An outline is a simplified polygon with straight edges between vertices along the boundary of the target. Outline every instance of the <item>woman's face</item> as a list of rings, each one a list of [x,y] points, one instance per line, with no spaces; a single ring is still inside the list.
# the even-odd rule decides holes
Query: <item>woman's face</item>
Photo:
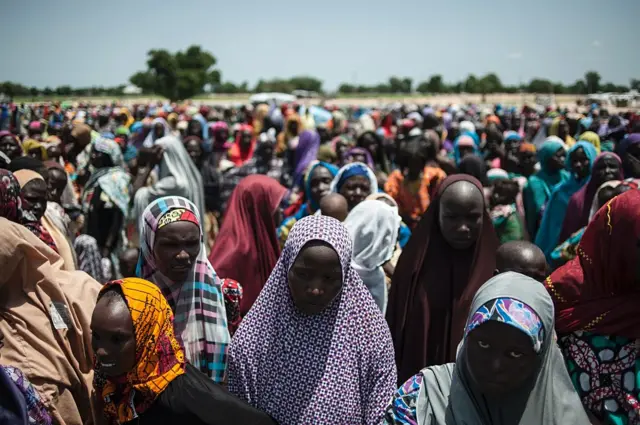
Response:
[[[166,225],[157,231],[155,240],[154,253],[158,270],[174,282],[182,282],[188,278],[189,274],[193,268],[201,248],[200,239],[200,228],[194,223],[187,221],[178,221]]]
[[[322,166],[318,166],[314,168],[314,169],[310,178],[310,189],[312,201],[318,205],[320,201],[326,194],[330,193],[330,185],[333,178],[329,170]]]
[[[371,183],[367,177],[361,175],[357,175],[349,178],[343,183],[339,193],[344,196],[347,201],[350,211],[361,202],[365,200],[371,193]]]
[[[472,379],[482,393],[495,396],[508,393],[521,387],[531,378],[540,365],[540,359],[533,349],[531,338],[524,333],[511,325],[495,321],[487,321],[474,329],[467,335],[465,345],[464,358]]]
[[[519,163],[522,174],[526,177],[531,176],[535,171],[535,166],[537,162],[536,154],[534,152],[530,152],[520,152],[519,157]]]
[[[565,168],[566,152],[564,148],[560,148],[548,159],[547,164],[548,168],[553,171],[559,171]]]
[[[136,340],[130,310],[121,295],[109,294],[101,297],[98,301],[93,312],[91,324],[92,338],[92,345],[100,371],[106,375],[112,377],[122,376],[134,368],[136,359],[135,352]]]
[[[362,147],[368,150],[375,159],[376,155],[378,148],[378,143],[376,139],[371,135],[369,134],[363,137]]]
[[[358,162],[366,164],[367,162],[366,155],[359,153],[354,154],[350,155],[349,162],[348,160],[349,163],[354,162]]]
[[[251,145],[252,139],[253,137],[251,132],[249,131],[245,131],[242,133],[241,142],[241,146],[246,149],[247,148]]]
[[[161,138],[165,136],[165,130],[164,126],[160,123],[156,123],[154,126],[154,130],[153,128],[155,138],[157,139]]]
[[[459,250],[469,249],[477,240],[482,229],[482,223],[484,208],[484,198],[482,193],[471,183],[465,181],[461,181],[453,184],[445,190],[441,197],[439,212],[439,223],[441,232],[446,242],[453,248]]]
[[[201,162],[203,152],[200,144],[198,140],[192,139],[186,143],[185,148],[191,159],[196,166],[199,166]]]
[[[580,180],[581,180],[589,176],[591,171],[590,168],[590,162],[583,148],[578,148],[570,154],[570,158],[571,170],[574,175]]]
[[[321,242],[313,241],[303,247],[294,262],[288,273],[288,283],[293,301],[299,311],[308,315],[315,315],[321,313],[336,297],[342,289],[342,271],[339,256],[333,248]]]
[[[47,199],[52,202],[57,202],[55,203],[61,204],[61,197],[67,184],[67,177],[66,173],[61,170],[54,168],[48,169],[47,188]]]
[[[340,161],[341,160],[348,149],[348,148],[347,144],[340,142],[336,144],[336,153],[339,160]]]
[[[8,157],[12,160],[22,155],[22,151],[18,143],[11,136],[5,136],[0,139],[0,150]]]
[[[620,174],[620,166],[618,162],[615,158],[610,155],[607,155],[597,162],[594,166],[592,172],[592,177],[598,186],[608,181],[614,180],[618,178]]]
[[[563,140],[565,140],[567,135],[568,135],[569,130],[569,126],[567,122],[563,120],[559,123],[558,130],[558,137]]]
[[[23,209],[33,214],[38,221],[43,217],[46,210],[47,198],[47,184],[44,180],[36,179],[37,180],[32,180],[25,184],[21,191],[24,202]]]
[[[97,169],[104,168],[112,165],[110,157],[105,153],[99,151],[95,149],[92,149],[90,157],[90,162],[93,167]]]

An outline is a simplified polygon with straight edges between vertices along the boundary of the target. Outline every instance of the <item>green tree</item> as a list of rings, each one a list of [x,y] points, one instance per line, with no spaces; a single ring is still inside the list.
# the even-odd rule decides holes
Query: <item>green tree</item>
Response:
[[[58,95],[63,96],[68,96],[72,94],[72,89],[70,86],[66,85],[64,86],[60,86],[55,89],[55,93]]]
[[[585,81],[581,80],[577,80],[574,84],[568,87],[568,92],[571,94],[587,94],[587,87]]]
[[[412,92],[412,88],[413,82],[411,78],[406,77],[402,79],[402,92],[405,93],[410,93]]]
[[[338,92],[344,94],[351,94],[356,93],[358,88],[352,85],[347,83],[342,83],[338,88]]]
[[[296,76],[291,78],[288,82],[293,86],[294,90],[299,90],[314,91],[320,93],[322,92],[322,88],[323,82],[315,78],[308,76]]]
[[[503,87],[501,82],[498,76],[494,73],[489,73],[483,77],[480,81],[480,87],[482,93],[499,93],[503,91]]]
[[[478,82],[478,80],[472,73],[471,76],[470,74],[462,85],[462,91],[469,93],[479,93],[480,89]]]
[[[588,93],[597,93],[600,89],[600,85],[601,77],[599,73],[594,71],[590,71],[585,74],[585,81]]]
[[[173,54],[163,49],[157,50],[153,49],[148,52],[147,70],[135,74],[130,78],[130,82],[143,90],[143,92],[161,95],[172,101],[187,99],[201,93],[206,84],[218,85],[221,78],[220,72],[214,68],[217,59],[209,52],[202,50],[200,46],[192,45],[184,51],[179,51]]]
[[[45,87],[43,91],[43,95],[47,96],[51,96],[54,92],[50,87]]]
[[[434,75],[432,76],[431,76],[427,84],[428,90],[429,92],[434,93],[442,93],[446,91],[444,86],[443,79],[441,75]]]
[[[631,79],[630,82],[630,89],[633,90],[640,91],[640,79]]]
[[[39,93],[39,89],[36,87],[30,87],[29,90],[31,96],[34,97],[38,96]]]
[[[527,91],[530,93],[549,93],[553,92],[554,85],[551,81],[544,79],[536,79],[531,80],[528,86]]]

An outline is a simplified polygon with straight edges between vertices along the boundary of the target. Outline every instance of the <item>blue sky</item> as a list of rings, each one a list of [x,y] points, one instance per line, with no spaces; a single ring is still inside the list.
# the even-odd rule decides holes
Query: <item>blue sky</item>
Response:
[[[223,78],[237,83],[246,80],[252,85],[261,78],[313,75],[323,80],[327,89],[334,89],[341,82],[371,84],[386,80],[392,75],[412,77],[416,83],[438,73],[448,82],[462,79],[469,74],[497,73],[503,82],[512,84],[538,77],[569,83],[583,76],[585,71],[593,69],[601,73],[603,80],[627,85],[630,78],[640,78],[640,24],[640,0],[541,0],[534,2],[519,0],[396,0],[330,0],[310,2],[287,0],[195,0],[180,2],[141,0],[80,1],[4,0],[0,17],[0,81],[8,80],[41,87],[68,84],[75,87],[95,85],[109,86],[126,83],[130,75],[145,68],[146,53],[150,48],[182,49],[192,44],[200,44],[216,56]]]

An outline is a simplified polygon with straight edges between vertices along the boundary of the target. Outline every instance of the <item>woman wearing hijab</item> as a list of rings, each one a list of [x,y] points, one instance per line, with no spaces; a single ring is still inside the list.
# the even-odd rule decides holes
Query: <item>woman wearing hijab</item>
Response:
[[[385,416],[384,425],[418,424],[425,425],[483,425],[496,423],[529,425],[534,424],[586,424],[590,423],[564,367],[562,355],[555,342],[553,302],[542,286],[533,279],[514,272],[507,272],[493,278],[480,288],[473,299],[464,330],[464,335],[454,363],[427,367],[404,383],[395,394]]]
[[[49,234],[53,242],[56,250],[63,260],[63,269],[69,271],[75,270],[75,256],[70,242],[66,237],[45,214],[47,202],[47,184],[43,177],[38,173],[30,170],[23,169],[15,172],[14,175],[20,185],[23,203],[22,208],[28,214],[32,214],[38,221],[44,234]]]
[[[429,208],[418,224],[398,261],[392,282],[386,316],[394,342],[399,379],[403,382],[423,367],[455,361],[456,348],[462,337],[462,331],[471,301],[477,289],[492,276],[495,268],[495,255],[498,243],[490,216],[487,211],[482,186],[475,178],[465,175],[454,175],[446,178],[439,187]]]
[[[320,137],[316,131],[308,130],[304,130],[300,135],[298,144],[295,150],[293,166],[293,184],[298,187],[302,186],[305,173],[310,164],[315,161],[320,145]]]
[[[342,163],[346,164],[354,162],[359,162],[367,164],[372,170],[376,168],[372,157],[369,151],[363,148],[359,147],[354,147],[347,150],[342,156]]]
[[[298,210],[292,215],[285,218],[278,228],[278,236],[281,246],[284,246],[289,233],[292,228],[297,221],[307,216],[315,213],[319,208],[320,200],[325,196],[330,193],[331,184],[338,172],[338,168],[331,164],[319,161],[315,161],[309,165],[306,171],[303,182],[303,187],[304,191],[303,196],[300,200],[301,204]]]
[[[0,334],[4,334],[4,343],[0,350],[3,364],[15,367],[23,371],[38,392],[56,424],[69,425],[83,425],[92,417],[90,401],[92,370],[91,359],[93,355],[90,344],[91,338],[89,323],[100,285],[83,272],[69,272],[62,270],[62,259],[26,229],[0,217],[0,268],[2,272],[0,276]]]
[[[143,145],[144,148],[150,148],[154,146],[157,141],[172,134],[171,128],[164,118],[158,117],[153,119],[151,123],[151,129],[148,134],[144,140]]]
[[[51,417],[47,411],[40,395],[23,373],[18,369],[14,367],[0,365],[0,394],[2,394],[0,401],[0,425],[51,425],[52,421]],[[0,332],[0,345],[4,336]]]
[[[241,124],[235,136],[235,141],[228,152],[228,159],[237,167],[241,166],[253,157],[257,142],[257,140],[253,133],[253,128],[249,125],[245,124]]]
[[[352,265],[351,241],[348,232],[338,220],[324,216],[311,216],[303,219],[295,225],[278,262],[257,301],[236,332],[230,349],[229,372],[229,388],[232,393],[270,415],[281,424],[355,424],[372,425],[380,423],[384,409],[394,391],[396,378],[389,332],[381,313]]]
[[[94,140],[90,158],[91,164],[95,169],[84,188],[82,195],[82,204],[85,217],[85,233],[96,239],[102,258],[108,258],[112,265],[112,273],[117,273],[117,255],[125,246],[124,226],[128,216],[130,199],[130,176],[124,169],[124,162],[121,149],[115,141],[103,138]]]
[[[601,141],[599,135],[592,131],[588,131],[583,133],[582,133],[579,139],[579,141],[585,141],[592,144],[596,150],[599,155],[601,152]]]
[[[550,136],[542,143],[537,151],[537,158],[540,165],[540,170],[528,179],[528,183],[523,192],[523,197],[525,213],[525,220],[530,238],[534,241],[541,221],[544,208],[548,201],[555,186],[569,179],[570,175],[569,171],[565,169],[566,155],[565,146],[561,139],[554,136]]]
[[[359,275],[365,285],[369,290],[380,310],[384,312],[386,308],[387,295],[385,274],[382,266],[392,258],[396,246],[401,219],[396,208],[390,206],[383,202],[372,200],[365,200],[351,211],[344,223],[353,242],[353,250],[352,267]]]
[[[136,192],[135,189],[146,181],[153,166],[147,166],[144,172],[139,171],[134,187],[135,192],[131,218],[138,221],[146,207],[156,199],[167,196],[178,196],[186,198],[194,204],[199,211],[205,211],[203,183],[201,174],[194,164],[180,139],[172,136],[167,136],[157,141],[156,146],[162,150],[162,158],[159,164],[158,181],[149,187],[140,187]]]
[[[22,144],[22,148],[25,156],[29,156],[39,160],[44,161],[48,159],[48,154],[46,148],[42,142],[37,140],[28,138]]]
[[[209,380],[191,363],[174,332],[173,320],[174,314],[159,289],[151,283],[142,279],[128,278],[107,283],[100,292],[91,323],[96,369],[94,379],[99,419],[97,424],[174,424],[178,423],[199,425],[248,424],[273,424],[272,420],[265,414],[239,400]]]
[[[285,188],[273,179],[266,176],[255,175],[244,178],[232,193],[218,237],[209,256],[209,260],[220,276],[233,279],[242,284],[244,293],[241,303],[241,315],[246,315],[258,296],[277,261],[280,251],[275,224],[281,220],[280,204],[286,192]]]
[[[640,178],[640,133],[633,133],[628,135],[619,143],[616,151],[621,159],[622,160],[624,173],[625,178],[632,178],[636,179]]]
[[[592,204],[597,191],[603,183],[613,180],[620,180],[623,178],[622,165],[620,158],[615,154],[610,152],[604,152],[596,157],[594,161],[590,179],[582,188],[572,195],[569,201],[559,238],[559,241],[563,241],[581,228],[587,225],[590,215]]]
[[[579,245],[577,257],[555,271],[545,280],[545,285],[555,304],[556,316],[555,328],[568,371],[585,408],[603,424],[637,424],[639,419],[640,388],[638,384],[640,375],[637,341],[640,337],[640,316],[636,313],[640,297],[637,289],[640,282],[639,262],[640,222],[638,215],[640,208],[640,190],[630,190],[612,199],[596,213],[586,230]]]
[[[555,136],[559,137],[568,148],[572,148],[576,142],[574,138],[570,136],[570,129],[568,124],[566,120],[561,117],[557,117],[552,119],[549,129],[549,136]],[[599,143],[599,137],[598,139],[598,146],[596,146],[598,154],[600,150]],[[585,134],[584,132],[580,140],[587,140],[582,138]],[[589,143],[593,143],[590,140]]]
[[[468,133],[464,133],[457,137],[454,142],[453,149],[453,155],[455,163],[459,166],[460,163],[465,156],[469,155],[473,155],[480,156],[481,154],[476,142],[472,136]]]
[[[558,244],[563,222],[566,214],[566,210],[571,196],[581,189],[588,180],[591,173],[592,166],[597,154],[596,150],[591,143],[581,141],[573,145],[569,151],[565,163],[565,168],[570,170],[571,175],[569,179],[555,186],[545,207],[544,213],[534,242],[541,248],[549,260],[550,254]]]
[[[223,382],[226,368],[226,355],[230,337],[227,328],[226,315],[220,282],[213,268],[207,259],[200,213],[194,204],[183,197],[162,197],[154,201],[145,209],[140,222],[140,234],[141,250],[136,273],[139,277],[151,281],[159,287],[176,315],[174,323],[175,332],[184,344],[187,359],[215,382]]]
[[[378,192],[378,186],[377,179],[374,173],[368,166],[363,163],[358,162],[355,162],[344,165],[338,172],[331,183],[330,192],[341,193],[346,199],[350,210],[363,201],[370,195]]]
[[[282,156],[288,149],[293,151],[297,147],[298,137],[303,130],[303,128],[300,117],[298,114],[293,113],[286,118],[284,125],[284,130],[278,135],[277,142],[277,153]]]
[[[0,131],[0,152],[2,152],[7,156],[10,161],[21,156],[22,154],[22,148],[18,138],[9,131]]]

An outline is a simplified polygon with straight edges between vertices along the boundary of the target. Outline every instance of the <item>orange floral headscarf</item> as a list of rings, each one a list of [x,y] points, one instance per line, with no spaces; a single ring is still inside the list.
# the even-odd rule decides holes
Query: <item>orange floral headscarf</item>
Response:
[[[100,292],[101,296],[110,286],[119,285],[131,313],[136,341],[136,363],[133,369],[120,380],[114,381],[105,376],[96,368],[94,387],[104,400],[104,414],[113,423],[123,423],[133,420],[145,411],[167,387],[171,381],[185,372],[185,355],[182,347],[174,335],[173,324],[173,312],[158,287],[152,283],[138,278],[127,278],[106,283]]]

